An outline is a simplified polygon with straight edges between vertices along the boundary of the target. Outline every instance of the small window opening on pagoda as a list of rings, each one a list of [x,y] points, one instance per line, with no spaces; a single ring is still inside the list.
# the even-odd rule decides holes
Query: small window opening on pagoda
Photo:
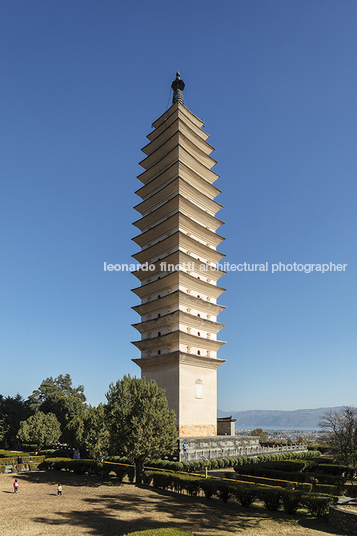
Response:
[[[200,355],[200,350],[198,350],[197,353],[197,355]]]
[[[160,355],[161,354],[161,350],[158,350],[158,355]]]
[[[158,332],[158,337],[160,337],[161,336],[161,332]]]

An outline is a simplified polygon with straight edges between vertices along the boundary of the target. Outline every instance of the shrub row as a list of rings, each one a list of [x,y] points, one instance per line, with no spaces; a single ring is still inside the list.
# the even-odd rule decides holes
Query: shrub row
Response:
[[[72,458],[73,452],[73,450],[67,449],[44,449],[40,452],[47,458],[53,457],[60,458]]]
[[[41,463],[45,458],[45,456],[27,456],[22,458],[24,464],[37,463]],[[0,458],[0,465],[17,465],[17,463],[18,457],[16,456],[17,457]]]
[[[76,474],[82,475],[86,473],[90,475],[104,477],[109,477],[109,472],[114,471],[117,477],[122,481],[125,476],[129,477],[130,482],[133,482],[135,477],[135,467],[128,465],[124,465],[116,463],[100,462],[93,460],[75,460],[68,458],[46,458],[41,465],[39,469],[48,469],[72,471]]]
[[[253,484],[238,483],[234,484],[220,480],[204,479],[199,476],[180,474],[167,473],[158,471],[144,471],[143,476],[143,483],[160,489],[169,490],[179,493],[185,492],[189,495],[194,497],[202,493],[209,499],[215,496],[226,502],[231,498],[236,499],[242,506],[247,507],[251,505],[255,500],[261,500],[269,510],[276,510],[282,505],[285,511],[290,514],[295,513],[298,507],[306,507],[313,516],[324,517],[328,512],[329,505],[334,502],[334,497],[318,494],[307,494],[300,491],[294,491],[276,487],[261,486]]]
[[[277,479],[260,476],[246,475],[240,474],[233,477],[240,481],[252,482],[252,483],[268,485],[269,486],[279,486],[283,488],[290,489],[297,489],[306,493],[311,492],[313,487],[312,483],[300,483],[296,481],[285,479]],[[227,479],[232,478],[232,473],[226,473],[225,476]]]
[[[284,453],[281,453],[269,455],[263,455],[255,457],[248,457],[228,458],[208,460],[206,461],[200,460],[176,462],[158,459],[149,461],[146,465],[148,467],[164,469],[175,471],[193,472],[202,470],[206,466],[209,470],[222,469],[239,465],[254,464],[271,461],[292,460],[306,460],[313,459],[321,455],[319,452],[288,452]],[[105,459],[108,461],[126,464],[130,463],[127,457],[112,456]]]
[[[341,476],[343,472],[348,472],[349,470],[348,466],[329,463],[320,463],[316,469],[319,472],[321,472],[328,475]]]
[[[277,470],[271,469],[263,465],[257,465],[255,466],[235,466],[235,470],[238,475],[249,475],[281,480],[291,480],[302,483],[306,483],[307,482],[324,484],[328,485],[343,486],[345,481],[343,478],[330,475],[325,475],[318,473],[285,472],[282,470]]]
[[[273,467],[279,467],[279,464],[263,464],[240,466],[239,465],[235,466],[235,470],[238,475],[245,475],[268,478],[278,480],[295,481],[301,483],[310,483],[314,486],[319,485],[324,485],[342,487],[345,482],[345,478],[329,475],[325,475],[321,473],[307,473],[284,471],[283,469],[286,462],[282,466],[282,470],[273,469]]]

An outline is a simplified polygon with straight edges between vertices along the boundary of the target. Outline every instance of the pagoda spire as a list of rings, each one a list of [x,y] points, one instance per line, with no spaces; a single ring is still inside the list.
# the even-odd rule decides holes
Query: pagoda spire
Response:
[[[181,80],[179,71],[177,71],[176,75],[176,79],[172,82],[171,88],[172,88],[174,93],[173,94],[172,104],[176,104],[174,103],[179,102],[184,105],[184,100],[182,92],[185,86],[185,83]]]

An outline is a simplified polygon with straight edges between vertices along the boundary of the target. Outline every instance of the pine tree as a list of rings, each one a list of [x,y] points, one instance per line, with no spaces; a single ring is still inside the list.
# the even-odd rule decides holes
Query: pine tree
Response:
[[[128,375],[117,381],[115,385],[111,383],[107,394],[106,415],[107,426],[109,431],[109,454],[124,456],[136,465],[136,482],[140,483],[144,463],[151,459],[159,458],[165,455],[173,453],[177,446],[177,432],[175,424],[175,413],[169,410],[165,393],[153,380],[148,381],[144,378],[132,378]]]

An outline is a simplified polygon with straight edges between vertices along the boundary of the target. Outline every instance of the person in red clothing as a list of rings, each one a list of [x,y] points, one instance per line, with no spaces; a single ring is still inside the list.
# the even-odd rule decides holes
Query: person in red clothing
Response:
[[[14,493],[17,493],[19,485],[19,483],[17,479],[16,478],[13,485],[14,489]]]

